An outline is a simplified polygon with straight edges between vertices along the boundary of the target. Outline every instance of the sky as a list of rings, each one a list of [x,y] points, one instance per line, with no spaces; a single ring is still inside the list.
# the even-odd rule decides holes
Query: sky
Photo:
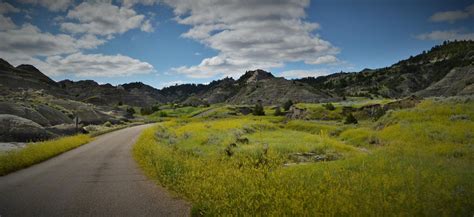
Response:
[[[312,76],[316,77],[342,71],[353,72],[368,68],[379,68],[389,66],[401,60],[420,53],[446,40],[474,40],[474,2],[466,0],[255,0],[122,0],[116,1],[30,0],[0,1],[0,57],[15,65],[30,63],[55,80],[94,80],[100,83],[120,84],[139,81],[158,88],[183,83],[205,83],[225,77],[237,78],[248,70],[263,69],[289,79]]]

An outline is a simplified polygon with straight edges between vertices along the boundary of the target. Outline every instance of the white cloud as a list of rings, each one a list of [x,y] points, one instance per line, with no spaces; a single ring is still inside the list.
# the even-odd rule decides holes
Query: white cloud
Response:
[[[7,3],[0,3],[0,57],[5,59],[14,65],[25,64],[32,64],[49,76],[68,75],[79,77],[102,77],[125,76],[155,72],[151,64],[123,55],[84,54],[83,50],[94,49],[112,39],[116,33],[122,33],[134,28],[139,28],[147,32],[154,31],[149,19],[145,20],[143,15],[137,14],[134,10],[115,6],[110,2],[83,3],[68,12],[67,17],[55,17],[55,22],[59,23],[61,28],[67,29],[68,25],[72,28],[70,32],[79,34],[55,34],[42,31],[36,26],[26,23],[21,26],[16,26],[9,17],[2,16],[6,13],[18,12],[20,11]],[[23,2],[42,5],[52,10],[61,10],[70,6],[60,6],[64,1],[30,1],[24,0]],[[48,2],[58,3],[47,5]],[[76,19],[77,23],[69,22]]]
[[[153,26],[151,25],[150,20],[146,20],[142,25],[140,29],[142,30],[140,31],[147,32],[153,32],[154,30]]]
[[[0,14],[0,31],[4,30],[8,30],[13,29],[17,27],[15,24],[11,19],[11,18],[4,16]]]
[[[0,2],[0,31],[4,30],[8,30],[13,29],[17,27],[10,17],[4,16],[4,14],[13,13],[17,13],[21,11],[10,4],[6,2]]]
[[[125,7],[131,7],[135,5],[136,4],[148,5],[152,5],[158,3],[158,0],[122,0],[122,5]]]
[[[323,64],[334,63],[338,62],[338,60],[335,56],[331,55],[326,55],[324,56],[318,57],[312,60],[307,60],[306,63],[309,64]]]
[[[49,75],[73,75],[79,77],[105,77],[128,76],[138,74],[147,74],[155,71],[153,66],[151,64],[126,56],[120,54],[116,55],[90,54],[75,53],[65,57],[55,56],[48,57],[45,61],[46,65],[44,71]]]
[[[94,48],[106,42],[91,35],[86,35],[78,39],[65,34],[53,34],[40,31],[37,27],[30,24],[24,24],[21,28],[13,29],[6,31],[0,31],[0,55],[3,56],[10,57],[14,56],[19,58],[22,57],[46,56],[66,54],[76,52],[82,49],[89,49]]]
[[[48,9],[48,10],[57,12],[58,11],[64,11],[73,5],[74,1],[72,0],[19,0],[19,2],[27,4],[40,5]]]
[[[175,81],[163,82],[159,84],[159,88],[162,88],[171,86],[178,85],[186,83],[190,83],[188,82],[186,82],[181,80],[177,80]]]
[[[290,71],[285,71],[280,73],[280,76],[282,76],[286,78],[298,78],[313,77],[317,77],[332,74],[325,70],[288,70]]]
[[[0,2],[0,14],[14,13],[16,13],[20,12],[20,9],[16,8],[10,4],[6,2]]]
[[[73,9],[69,11],[66,17],[70,21],[65,21],[60,24],[60,28],[64,31],[76,34],[85,33],[97,35],[110,36],[114,34],[120,34],[132,29],[139,28],[148,32],[153,30],[153,28],[148,20],[145,22],[145,16],[141,14],[137,14],[133,9],[124,7],[119,7],[110,3],[100,2],[94,3],[84,2]],[[77,21],[73,23],[71,20]]]
[[[185,75],[192,78],[207,78],[217,76],[224,77],[228,76],[232,77],[237,78],[241,76],[244,69],[266,69],[283,66],[283,63],[273,62],[251,62],[250,60],[240,59],[235,59],[227,58],[224,56],[213,56],[215,57],[207,58],[203,59],[199,65],[191,66],[190,67],[184,66],[172,68],[171,71],[176,73]]]
[[[45,74],[49,76],[56,76],[63,75],[79,77],[106,77],[129,76],[139,74],[145,74],[155,72],[154,67],[150,64],[127,56],[121,55],[85,54],[79,52],[66,55],[47,56],[45,60],[41,60],[35,57],[23,55],[14,56],[10,55],[5,56],[0,53],[1,57],[5,59],[13,65],[25,64],[29,64],[33,65]]]
[[[466,33],[456,30],[452,30],[448,31],[435,31],[418,35],[415,37],[421,40],[437,40],[441,41],[448,40],[474,40],[474,33],[470,32]]]
[[[258,68],[267,69],[283,66],[285,62],[303,61],[308,64],[317,64],[332,63],[338,60],[335,55],[340,51],[329,42],[312,33],[319,28],[319,24],[303,21],[305,15],[305,9],[309,4],[309,0],[249,0],[244,2],[233,0],[220,1],[216,0],[195,1],[189,0],[164,0],[167,4],[174,8],[174,12],[178,23],[193,26],[190,30],[181,36],[198,41],[203,44],[218,51],[218,55],[213,57],[203,59],[200,65],[175,67],[173,71],[192,77],[204,78],[218,75],[225,76],[237,76],[246,70]]]
[[[79,77],[101,77],[124,76],[139,74],[149,73],[154,71],[153,66],[148,63],[122,55],[84,54],[80,52],[85,49],[92,49],[104,43],[105,40],[100,39],[93,35],[87,34],[79,38],[75,38],[71,36],[63,34],[53,34],[40,31],[37,27],[30,24],[25,24],[21,28],[4,31],[0,31],[0,57],[4,58],[14,65],[23,64],[32,64],[49,76],[66,75],[73,75]],[[45,58],[45,60],[40,59]]]
[[[474,16],[474,4],[473,4],[463,9],[465,10],[446,11],[442,12],[438,12],[434,14],[430,17],[430,21],[435,22],[448,22],[452,23],[458,20],[466,19],[472,16]]]

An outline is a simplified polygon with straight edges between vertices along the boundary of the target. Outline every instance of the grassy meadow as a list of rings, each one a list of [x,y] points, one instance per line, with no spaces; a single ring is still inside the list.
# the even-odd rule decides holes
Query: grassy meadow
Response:
[[[46,160],[53,157],[77,147],[92,141],[93,138],[87,135],[79,135],[64,137],[48,141],[33,143],[24,148],[16,150],[0,153],[0,177],[14,171],[19,170]]]
[[[474,102],[470,100],[449,100],[427,99],[413,108],[389,111],[376,121],[371,119],[359,120],[359,124],[343,124],[340,112],[342,104],[335,104],[335,109],[326,112],[321,104],[297,104],[314,111],[308,120],[287,120],[281,116],[273,116],[266,107],[266,116],[240,115],[227,115],[228,106],[217,107],[201,116],[185,115],[168,119],[144,131],[134,147],[134,156],[146,173],[161,184],[193,203],[192,215],[197,216],[398,216],[472,216],[474,210]],[[326,113],[322,121],[320,113]],[[353,107],[361,106],[354,102]]]

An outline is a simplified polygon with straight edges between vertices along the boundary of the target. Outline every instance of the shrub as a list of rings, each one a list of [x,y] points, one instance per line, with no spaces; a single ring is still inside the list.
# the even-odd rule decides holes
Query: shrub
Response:
[[[153,105],[151,108],[151,109],[153,113],[159,111],[160,110],[159,106],[160,107],[159,105]]]
[[[160,117],[168,117],[168,114],[164,111],[159,111],[161,112],[157,115]]]
[[[265,114],[263,105],[259,103],[257,103],[254,108],[253,113],[254,115],[259,116],[264,116]]]
[[[331,103],[325,103],[327,104],[323,104],[323,108],[324,107],[328,110],[332,111],[336,109],[334,105]]]
[[[357,124],[358,122],[356,118],[354,117],[352,113],[349,113],[345,120],[344,124]]]
[[[291,108],[290,107],[294,104],[292,101],[293,100],[290,100],[286,101],[283,105],[284,110],[287,111]]]
[[[275,108],[275,109],[274,115],[277,116],[281,116],[285,114],[282,112],[280,107],[279,106]]]
[[[153,111],[151,107],[142,107],[140,110],[141,115],[149,115],[153,113]]]
[[[132,107],[128,107],[126,110],[126,111],[128,114],[133,116],[135,113],[135,109]]]
[[[104,126],[107,127],[111,127],[112,125],[110,121],[108,121],[104,123]]]

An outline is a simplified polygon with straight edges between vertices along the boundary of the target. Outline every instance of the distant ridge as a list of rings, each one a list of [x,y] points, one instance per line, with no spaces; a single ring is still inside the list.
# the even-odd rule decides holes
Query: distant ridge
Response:
[[[444,42],[428,51],[401,61],[389,67],[378,69],[365,69],[360,72],[343,72],[315,78],[313,77],[291,80],[275,76],[269,72],[260,69],[247,71],[238,79],[226,78],[214,81],[208,84],[184,84],[167,87],[160,90],[140,82],[135,82],[115,86],[108,84],[101,85],[92,80],[78,81],[67,80],[56,82],[45,75],[32,65],[22,65],[14,67],[4,60],[0,58],[0,85],[11,89],[20,88],[42,89],[54,95],[97,105],[107,105],[126,104],[136,106],[147,106],[163,103],[179,103],[206,104],[210,103],[251,104],[258,102],[266,104],[280,104],[288,100],[300,102],[316,102],[337,101],[348,96],[381,97],[397,98],[415,94],[421,96],[443,96],[470,95],[474,93],[473,81],[474,45],[473,41]]]
[[[468,71],[474,67],[474,41],[455,41],[453,42],[445,42],[441,45],[436,46],[428,51],[401,61],[389,67],[374,70],[366,69],[357,73],[339,73],[315,78],[311,77],[297,80],[308,84],[318,89],[334,91],[339,96],[363,96],[370,97],[379,96],[392,98],[396,98],[414,94],[428,96],[437,96],[446,95],[442,92],[430,91],[428,95],[419,92],[428,88],[444,78],[454,69],[459,68],[463,68]],[[474,92],[465,90],[460,92],[454,91],[449,93],[449,96],[460,95],[473,94]],[[460,74],[457,79],[466,80],[467,74]],[[465,89],[461,87],[457,89]]]

